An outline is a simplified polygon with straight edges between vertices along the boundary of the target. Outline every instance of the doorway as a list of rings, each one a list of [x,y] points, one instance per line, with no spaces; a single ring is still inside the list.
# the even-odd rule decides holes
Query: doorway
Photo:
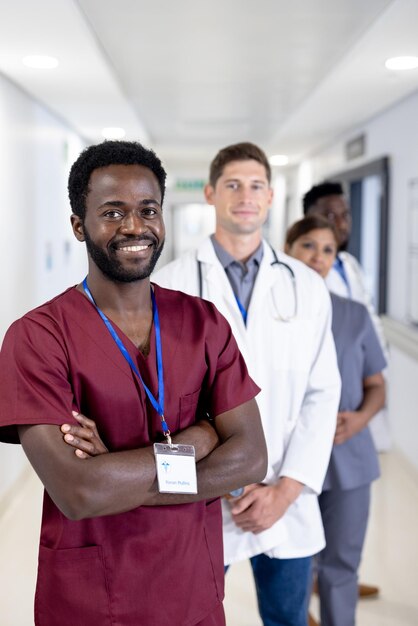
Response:
[[[387,283],[388,249],[389,175],[389,159],[386,157],[354,169],[333,175],[329,180],[342,183],[352,211],[352,231],[347,250],[356,257],[363,269],[366,286],[372,297],[373,304],[378,314],[386,313],[387,307]]]

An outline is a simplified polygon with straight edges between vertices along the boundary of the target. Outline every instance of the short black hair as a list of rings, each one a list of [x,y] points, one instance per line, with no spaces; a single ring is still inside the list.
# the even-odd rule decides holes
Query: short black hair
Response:
[[[344,195],[343,188],[340,182],[331,182],[327,181],[323,183],[315,186],[314,186],[304,195],[303,200],[303,211],[305,216],[310,208],[315,205],[318,200],[323,197],[334,195]]]
[[[89,189],[89,183],[92,172],[99,168],[114,165],[141,165],[151,170],[156,177],[161,191],[161,202],[163,202],[165,191],[166,172],[163,167],[161,161],[151,149],[146,148],[137,142],[123,141],[112,141],[108,140],[96,145],[89,146],[82,152],[72,166],[69,174],[68,191],[72,212],[84,220],[86,208],[85,204]]]
[[[209,182],[212,187],[215,187],[217,181],[223,173],[224,168],[231,162],[240,161],[255,160],[265,167],[266,175],[269,185],[271,182],[271,168],[267,157],[263,150],[256,145],[250,142],[242,142],[236,144],[230,145],[220,150],[214,158],[210,165]]]

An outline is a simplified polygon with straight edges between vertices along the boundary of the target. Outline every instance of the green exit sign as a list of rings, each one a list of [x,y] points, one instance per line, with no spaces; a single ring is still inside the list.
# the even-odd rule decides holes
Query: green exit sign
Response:
[[[207,182],[203,179],[177,179],[176,182],[175,189],[181,191],[193,191],[202,190]]]

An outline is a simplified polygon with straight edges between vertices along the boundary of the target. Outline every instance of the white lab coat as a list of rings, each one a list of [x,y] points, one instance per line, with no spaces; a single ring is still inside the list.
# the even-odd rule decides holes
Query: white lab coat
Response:
[[[289,271],[281,265],[272,265],[273,255],[269,245],[263,242],[264,252],[252,295],[245,327],[227,276],[216,255],[211,241],[208,237],[198,249],[188,252],[155,273],[151,279],[164,287],[180,290],[193,295],[199,295],[198,259],[202,269],[203,297],[213,302],[229,322],[252,377],[262,390],[257,398],[268,449],[268,470],[264,483],[275,483],[280,476],[288,476],[304,483],[306,487],[295,503],[289,507],[284,517],[267,530],[257,535],[239,530],[232,520],[227,502],[223,502],[225,564],[229,564],[262,553],[275,557],[290,558],[309,556],[321,550],[325,544],[320,512],[317,501],[328,465],[335,429],[340,390],[340,382],[333,339],[331,333],[331,308],[329,295],[323,280],[301,263],[279,252],[278,258],[292,267],[296,278],[297,304],[297,318],[292,321],[280,321],[277,315],[290,316],[294,313],[295,296]]]
[[[359,263],[355,257],[347,252],[340,252],[339,256],[342,261],[348,282],[350,286],[350,291],[338,271],[333,268],[330,271],[326,279],[326,283],[330,291],[343,297],[350,298],[365,305],[371,317],[378,338],[387,361],[389,360],[387,344],[384,334],[382,323],[374,308],[370,294],[366,287],[363,271]],[[391,440],[388,422],[387,408],[385,407],[374,415],[369,424],[369,426],[375,446],[378,451],[387,451],[391,446]],[[385,378],[387,374],[386,368],[384,372]]]

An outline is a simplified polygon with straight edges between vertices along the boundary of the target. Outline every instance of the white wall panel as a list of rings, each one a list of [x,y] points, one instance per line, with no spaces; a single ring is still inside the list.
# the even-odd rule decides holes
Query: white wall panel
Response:
[[[388,404],[392,435],[396,445],[418,471],[418,384],[418,362],[394,346],[391,346],[390,353]]]
[[[84,247],[76,242],[72,234],[69,218],[70,212],[66,189],[69,164],[83,147],[82,141],[70,130],[37,103],[0,75],[0,267],[0,289],[2,294],[0,312],[0,342],[10,324],[25,312],[80,280],[86,270]],[[0,445],[0,501],[26,465],[26,460],[19,446]]]
[[[414,94],[358,128],[354,129],[329,146],[310,157],[314,182],[318,182],[330,175],[345,169],[351,169],[384,156],[390,156],[390,207],[389,230],[389,255],[388,314],[397,319],[405,321],[407,313],[407,283],[403,278],[408,270],[407,255],[408,215],[410,200],[410,180],[418,178],[418,143],[415,139],[418,135],[418,91]],[[366,153],[362,158],[347,162],[345,158],[344,143],[363,132],[366,137]],[[305,167],[305,163],[301,163],[300,168]]]
[[[319,182],[332,174],[347,169],[351,169],[384,156],[390,156],[390,189],[388,295],[388,316],[406,323],[408,319],[408,222],[411,199],[411,181],[418,178],[418,114],[418,91],[411,96],[340,138],[331,145],[319,151],[309,159],[312,169],[314,183]],[[417,392],[418,362],[393,345],[390,345],[390,365],[388,382],[389,416],[394,443],[411,462],[418,468],[418,397]],[[347,162],[345,158],[344,149],[345,143],[362,132],[366,137],[366,154],[362,158]],[[303,162],[299,168],[305,167]]]

